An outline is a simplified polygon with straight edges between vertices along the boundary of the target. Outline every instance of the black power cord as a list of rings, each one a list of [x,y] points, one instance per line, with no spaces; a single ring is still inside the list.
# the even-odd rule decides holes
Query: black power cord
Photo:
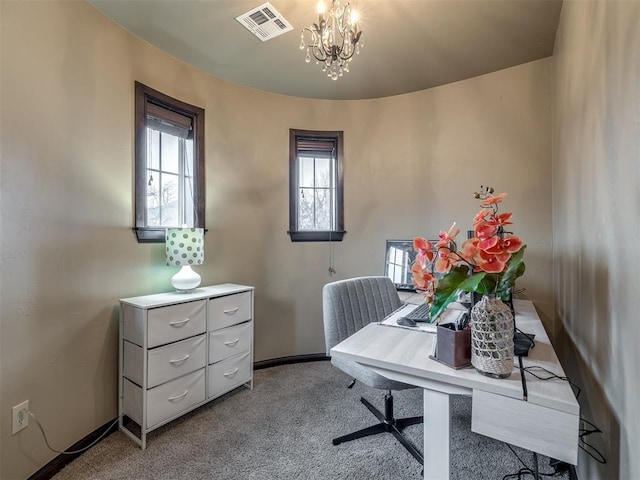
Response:
[[[516,478],[519,480],[523,478],[527,475],[531,475],[537,480],[537,476],[546,477],[551,477],[563,474],[568,471],[571,475],[571,466],[563,462],[551,459],[550,464],[554,469],[554,473],[537,472],[537,458],[534,452],[534,457],[536,465],[535,471],[526,465],[509,444],[506,445],[518,459],[523,466],[517,473],[504,475],[503,480]],[[596,461],[602,464],[606,464],[606,459],[602,453],[596,448],[585,440],[586,436],[596,433],[603,433],[600,429],[591,422],[580,416],[580,421],[585,423],[591,428],[579,428],[579,447]],[[522,357],[519,357],[520,363],[519,369],[523,372],[543,381],[556,379],[568,382],[572,388],[577,400],[582,390],[566,376],[561,376],[541,366],[534,365],[527,367],[522,367]],[[524,376],[522,375],[524,386]],[[524,390],[525,397],[527,392]]]
[[[564,376],[560,376],[555,373],[550,371],[542,366],[533,365],[528,367],[520,368],[523,372],[527,373],[540,380],[546,381],[547,380],[558,379],[563,381],[567,381],[571,386],[577,399],[578,399],[581,393],[581,389],[571,381],[568,377]],[[546,372],[546,376],[542,376],[538,371]]]
[[[581,417],[581,421],[589,425],[592,429],[580,429],[579,440],[580,442],[579,447],[596,461],[602,464],[606,464],[606,459],[603,454],[592,445],[585,441],[584,437],[594,433],[604,433],[591,422]]]
[[[555,469],[553,472],[542,472],[538,471],[537,464],[537,455],[533,453],[536,465],[535,469],[530,468],[521,458],[513,448],[510,444],[505,444],[511,451],[515,455],[518,460],[524,467],[520,469],[516,473],[510,474],[503,476],[503,480],[515,479],[521,480],[527,476],[531,476],[536,480],[540,477],[555,477],[563,474],[563,472]]]

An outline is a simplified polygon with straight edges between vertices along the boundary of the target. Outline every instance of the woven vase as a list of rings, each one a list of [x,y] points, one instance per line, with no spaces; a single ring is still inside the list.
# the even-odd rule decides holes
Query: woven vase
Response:
[[[484,295],[480,301],[474,305],[471,311],[471,363],[479,373],[496,378],[505,378],[510,376],[514,367],[514,322],[513,315],[508,305],[494,295]]]

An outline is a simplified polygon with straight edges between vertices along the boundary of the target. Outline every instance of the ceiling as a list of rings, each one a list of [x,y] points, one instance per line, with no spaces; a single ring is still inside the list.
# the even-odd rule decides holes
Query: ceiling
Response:
[[[300,49],[300,33],[305,26],[317,21],[316,0],[271,0],[271,5],[293,26],[293,30],[265,42],[259,40],[234,18],[261,5],[265,0],[88,0],[99,10],[132,33],[176,58],[224,80],[265,91],[294,96],[321,99],[360,99],[384,97],[417,91],[469,78],[551,56],[563,0],[351,0],[351,6],[359,12],[363,47],[360,54],[351,61],[349,73],[333,82],[314,62],[304,63],[305,52]]]

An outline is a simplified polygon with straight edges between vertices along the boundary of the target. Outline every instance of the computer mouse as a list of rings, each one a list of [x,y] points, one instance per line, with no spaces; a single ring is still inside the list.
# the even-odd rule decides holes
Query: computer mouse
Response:
[[[416,327],[417,323],[413,320],[409,318],[405,317],[399,317],[396,322],[399,325],[411,327]]]

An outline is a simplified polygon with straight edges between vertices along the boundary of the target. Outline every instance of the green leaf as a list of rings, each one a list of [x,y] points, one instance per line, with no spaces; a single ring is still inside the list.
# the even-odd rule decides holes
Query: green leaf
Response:
[[[493,294],[496,290],[497,274],[491,273],[487,273],[474,291],[484,295],[489,294]]]
[[[507,270],[502,275],[497,293],[502,297],[507,294],[509,291],[515,284],[516,279],[522,276],[525,272],[525,265],[523,261],[524,253],[527,245],[523,245],[520,250],[513,254],[507,263]]]
[[[480,283],[486,275],[485,271],[468,276],[468,266],[458,266],[453,268],[439,280],[437,288],[434,295],[434,300],[430,314],[433,322],[447,307],[449,303],[457,300],[457,296],[460,291],[470,292],[475,291]]]

